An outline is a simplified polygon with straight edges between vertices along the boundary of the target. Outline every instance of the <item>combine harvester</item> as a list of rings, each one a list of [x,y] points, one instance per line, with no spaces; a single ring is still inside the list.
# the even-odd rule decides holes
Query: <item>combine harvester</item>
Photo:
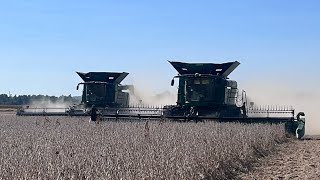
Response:
[[[105,120],[116,119],[116,120],[123,119],[127,120],[138,119],[167,119],[177,121],[207,121],[228,122],[251,123],[284,123],[287,132],[294,135],[298,138],[303,138],[305,131],[305,116],[303,112],[298,113],[295,118],[295,109],[287,107],[275,107],[271,106],[257,107],[250,101],[248,104],[245,91],[239,92],[236,81],[229,80],[228,76],[241,64],[238,61],[220,64],[206,63],[196,63],[168,62],[177,70],[178,75],[173,78],[171,85],[174,86],[176,78],[179,80],[178,89],[178,99],[176,105],[168,105],[161,107],[140,104],[133,106],[129,104],[129,92],[133,93],[133,86],[125,85],[120,84],[129,73],[89,72],[91,73],[77,73],[85,81],[79,84],[77,88],[78,90],[80,85],[84,86],[81,104],[57,111],[57,109],[45,108],[23,108],[18,111],[16,115],[23,116],[85,116],[89,114],[92,105],[94,105],[99,109],[99,113]]]
[[[177,70],[178,75],[174,77],[170,85],[174,87],[176,77],[179,81],[178,90],[178,99],[176,105],[165,106],[163,110],[164,117],[175,119],[182,119],[185,121],[195,120],[193,121],[210,120],[221,122],[257,123],[285,123],[286,131],[289,133],[294,135],[298,138],[302,138],[305,133],[305,114],[302,112],[298,113],[295,119],[295,111],[292,107],[268,106],[255,107],[253,102],[248,103],[245,90],[239,93],[236,80],[229,80],[228,76],[241,64],[238,61],[220,64],[206,63],[194,63],[168,62]]]
[[[108,72],[92,72],[84,73],[76,72],[82,78],[83,82],[78,84],[77,89],[79,91],[80,86],[83,85],[83,90],[81,103],[79,105],[75,105],[65,108],[43,108],[26,106],[18,110],[17,113],[18,116],[88,116],[93,104],[99,109],[114,108],[125,107],[129,106],[129,91],[133,91],[133,86],[129,85],[121,85],[121,82],[126,78],[129,73],[123,72],[124,73]]]

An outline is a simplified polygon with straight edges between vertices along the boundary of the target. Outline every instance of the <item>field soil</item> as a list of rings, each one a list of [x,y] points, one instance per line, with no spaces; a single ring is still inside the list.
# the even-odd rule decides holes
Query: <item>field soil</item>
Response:
[[[290,142],[282,144],[278,146],[275,153],[266,157],[265,159],[261,159],[256,165],[253,171],[250,173],[242,176],[242,179],[254,180],[263,179],[283,179],[285,180],[290,179],[295,179],[299,180],[303,179],[314,180],[320,180],[320,136],[308,136],[303,140],[291,140]]]

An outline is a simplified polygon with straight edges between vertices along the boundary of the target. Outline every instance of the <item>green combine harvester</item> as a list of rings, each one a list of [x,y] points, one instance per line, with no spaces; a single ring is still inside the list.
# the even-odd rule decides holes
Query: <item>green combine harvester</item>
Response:
[[[248,103],[247,100],[245,91],[239,92],[236,81],[228,79],[228,77],[240,64],[238,61],[219,64],[207,63],[194,63],[172,62],[168,62],[175,68],[178,73],[178,75],[174,77],[170,86],[174,86],[175,82],[174,78],[177,78],[179,82],[178,87],[178,97],[176,105],[165,106],[163,110],[164,117],[183,119],[185,121],[193,121],[212,120],[220,122],[258,123],[285,123],[286,129],[288,133],[296,135],[298,138],[302,138],[305,133],[305,114],[302,112],[295,117],[295,112],[293,108],[273,106],[256,107],[252,102]]]
[[[88,116],[90,112],[92,105],[95,105],[99,110],[110,109],[115,109],[129,106],[129,92],[134,90],[132,85],[121,85],[121,82],[127,77],[129,73],[123,72],[124,73],[112,72],[90,72],[86,73],[76,72],[81,78],[84,82],[79,83],[76,90],[79,90],[80,86],[83,86],[82,99],[80,104],[71,106],[64,108],[53,108],[33,107],[27,106],[22,108],[17,111],[17,115],[22,116]]]
[[[294,135],[298,138],[302,138],[305,133],[305,115],[302,111],[295,116],[295,111],[293,108],[268,106],[258,107],[251,102],[247,102],[245,91],[239,92],[236,81],[227,78],[240,64],[238,61],[219,64],[209,63],[194,63],[172,62],[168,62],[177,70],[178,75],[173,78],[170,85],[175,86],[175,79],[178,79],[178,97],[176,105],[167,105],[163,107],[139,104],[134,106],[130,104],[130,94],[134,94],[134,90],[133,86],[120,84],[126,77],[129,73],[98,72],[76,73],[82,78],[83,82],[78,84],[77,89],[83,84],[82,102],[78,105],[71,106],[65,109],[24,107],[17,111],[17,115],[22,116],[89,116],[92,105],[94,105],[98,108],[100,116],[106,120],[119,120],[152,119],[156,120],[165,119],[184,122],[191,121],[197,122],[202,121],[232,122],[245,123],[284,123],[287,132]]]
[[[94,72],[84,73],[76,72],[81,77],[84,82],[78,84],[77,89],[78,91],[80,85],[83,85],[82,104],[87,108],[93,105],[100,108],[128,106],[129,104],[129,93],[123,91],[133,91],[133,86],[127,85],[121,85],[120,83],[126,78],[129,73],[123,72],[124,73],[106,72]]]

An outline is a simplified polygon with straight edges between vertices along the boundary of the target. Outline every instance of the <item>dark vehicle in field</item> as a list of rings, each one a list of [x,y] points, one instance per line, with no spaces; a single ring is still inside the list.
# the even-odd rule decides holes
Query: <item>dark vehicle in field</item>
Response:
[[[220,122],[256,123],[284,123],[287,132],[294,135],[298,138],[302,138],[305,133],[305,115],[302,111],[295,116],[295,109],[288,107],[266,106],[255,107],[253,102],[247,102],[246,94],[245,91],[239,92],[236,81],[228,79],[228,76],[241,64],[237,61],[219,64],[211,63],[195,63],[173,62],[168,62],[175,68],[178,73],[171,82],[171,86],[175,86],[175,79],[178,79],[178,96],[176,105],[168,105],[163,108],[163,116],[172,119],[181,119],[184,121],[195,121],[212,120]]]
[[[176,69],[179,74],[173,78],[177,78],[179,79],[178,94],[177,105],[170,106],[166,106],[165,115],[172,116],[180,116],[184,115],[193,116],[197,115],[198,116],[223,117],[246,117],[245,109],[243,104],[240,106],[237,105],[238,95],[237,81],[229,80],[228,75],[235,70],[240,63],[236,61],[222,64],[204,63],[192,63],[170,62],[172,66]],[[171,85],[173,86],[175,81],[173,79]]]
[[[68,107],[62,108],[33,107],[28,106],[21,108],[17,111],[17,115],[22,116],[86,116],[90,114],[90,110],[93,105],[100,111],[107,109],[113,109],[118,108],[125,107],[129,106],[129,91],[133,91],[133,85],[121,85],[121,82],[126,78],[129,73],[123,72],[124,73],[112,72],[90,72],[86,73],[76,72],[81,78],[84,82],[79,83],[76,90],[79,90],[81,84],[83,87],[81,102],[82,103],[73,105]]]
[[[86,107],[90,107],[94,105],[99,108],[112,107],[120,107],[129,105],[129,92],[124,92],[129,90],[133,91],[133,86],[129,85],[121,85],[121,82],[126,78],[129,73],[123,72],[124,73],[108,72],[92,72],[84,73],[76,72],[81,77],[84,82],[78,84],[77,89],[78,91],[80,85],[83,85],[82,101],[81,103]]]

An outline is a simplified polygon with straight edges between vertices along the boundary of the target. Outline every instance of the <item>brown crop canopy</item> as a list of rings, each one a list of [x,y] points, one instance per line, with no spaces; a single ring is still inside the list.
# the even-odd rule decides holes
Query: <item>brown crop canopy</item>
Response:
[[[127,76],[130,73],[122,72],[124,73],[110,72],[91,72],[85,73],[77,72],[78,75],[82,78],[84,82],[89,82],[93,81],[100,82],[104,82],[116,84],[120,84]]]
[[[220,64],[210,63],[191,63],[177,62],[169,61],[173,67],[177,70],[180,75],[195,74],[197,73],[202,74],[207,74],[220,76],[227,77],[241,64],[237,61],[233,62],[229,62]]]

